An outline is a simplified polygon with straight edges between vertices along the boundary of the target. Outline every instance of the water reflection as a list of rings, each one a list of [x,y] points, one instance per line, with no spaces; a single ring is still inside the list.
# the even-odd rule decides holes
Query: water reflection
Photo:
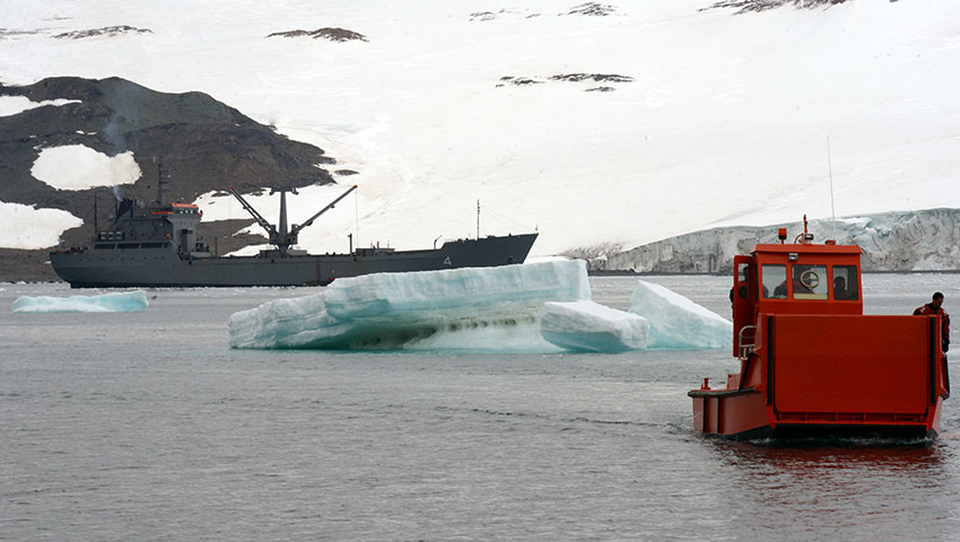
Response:
[[[729,512],[749,532],[757,534],[775,532],[781,540],[820,538],[835,539],[898,539],[947,540],[956,535],[957,493],[955,475],[950,470],[948,458],[953,455],[949,447],[937,442],[894,442],[888,441],[810,440],[787,443],[779,442],[735,443],[711,439],[709,446],[716,455],[729,483],[727,490],[741,496],[738,505]],[[951,517],[952,528],[943,521]]]

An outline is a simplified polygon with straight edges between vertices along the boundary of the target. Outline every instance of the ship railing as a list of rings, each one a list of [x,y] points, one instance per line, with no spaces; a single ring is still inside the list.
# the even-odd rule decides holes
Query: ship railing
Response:
[[[753,325],[748,325],[741,328],[738,334],[739,358],[742,360],[747,359],[754,351],[756,340],[756,334],[757,326]]]

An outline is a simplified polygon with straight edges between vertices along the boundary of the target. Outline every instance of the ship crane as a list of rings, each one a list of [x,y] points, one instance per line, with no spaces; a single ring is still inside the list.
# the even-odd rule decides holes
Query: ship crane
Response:
[[[321,215],[333,207],[358,187],[354,185],[329,204],[300,225],[295,224],[288,229],[287,223],[286,196],[287,190],[275,190],[270,193],[280,192],[280,207],[279,228],[270,223],[247,202],[238,191],[229,186],[228,191],[237,198],[243,207],[258,223],[268,234],[270,243],[276,246],[281,254],[287,255],[290,246],[297,244],[299,232],[304,228],[311,225]],[[295,190],[290,190],[295,194]]]

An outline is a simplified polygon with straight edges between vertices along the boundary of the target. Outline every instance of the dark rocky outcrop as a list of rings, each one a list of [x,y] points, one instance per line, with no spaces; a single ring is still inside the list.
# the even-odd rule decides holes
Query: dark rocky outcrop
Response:
[[[701,9],[701,11],[712,9],[735,9],[738,14],[753,12],[761,12],[788,6],[792,6],[799,9],[818,9],[832,5],[844,3],[849,0],[725,0],[717,2],[706,8]],[[896,0],[889,0],[892,2],[898,1]]]
[[[325,39],[329,41],[339,42],[354,41],[369,41],[365,35],[349,30],[341,28],[326,27],[311,31],[305,30],[295,30],[272,33],[266,37],[283,37],[287,38],[308,37],[315,39]]]
[[[126,34],[141,34],[152,33],[151,29],[133,27],[128,25],[117,25],[106,27],[74,31],[54,35],[53,37],[59,39],[80,39],[103,36],[110,37],[114,37]]]
[[[612,5],[601,4],[596,2],[588,2],[572,7],[565,15],[603,16],[607,16],[617,13],[617,8]]]
[[[616,74],[586,73],[570,73],[568,74],[557,74],[545,78],[520,76],[502,76],[496,86],[501,87],[508,85],[519,86],[523,86],[541,84],[548,82],[583,83],[609,83],[606,85],[587,88],[585,92],[609,92],[617,89],[609,84],[626,83],[630,83],[634,82],[634,77]]]

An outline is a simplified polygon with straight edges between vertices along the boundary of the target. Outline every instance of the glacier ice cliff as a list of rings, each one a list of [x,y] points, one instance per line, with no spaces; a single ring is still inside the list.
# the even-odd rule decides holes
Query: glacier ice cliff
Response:
[[[810,220],[809,227],[817,242],[835,238],[839,244],[857,244],[863,249],[862,266],[865,272],[890,271],[943,271],[960,269],[960,209],[931,209],[921,211],[891,212],[855,217],[838,218],[835,224],[831,219]],[[682,235],[624,250],[609,245],[585,248],[567,252],[565,256],[587,258],[589,270],[630,271],[645,273],[731,273],[734,255],[749,254],[758,243],[777,243],[777,228],[788,228],[788,243],[803,229],[802,222],[761,227],[723,227]]]

